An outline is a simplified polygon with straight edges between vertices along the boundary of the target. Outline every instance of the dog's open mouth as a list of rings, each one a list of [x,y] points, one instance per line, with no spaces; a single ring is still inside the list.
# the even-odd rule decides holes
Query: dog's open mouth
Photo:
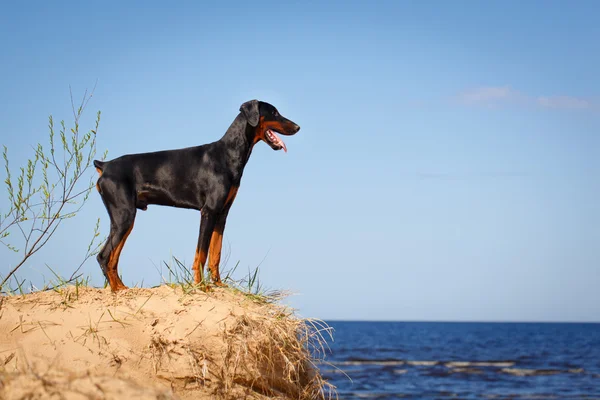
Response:
[[[275,150],[279,150],[283,149],[285,153],[286,151],[287,153],[287,148],[285,144],[277,134],[276,132],[270,129],[268,129],[265,134],[265,136],[270,146]]]

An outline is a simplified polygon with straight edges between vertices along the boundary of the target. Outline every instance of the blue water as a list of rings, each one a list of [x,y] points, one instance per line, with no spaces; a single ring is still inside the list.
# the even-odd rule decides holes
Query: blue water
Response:
[[[539,399],[600,399],[600,324],[490,323],[356,322],[327,322],[333,329],[334,342],[330,344],[331,351],[325,356],[328,363],[320,366],[323,377],[336,386],[340,399]]]

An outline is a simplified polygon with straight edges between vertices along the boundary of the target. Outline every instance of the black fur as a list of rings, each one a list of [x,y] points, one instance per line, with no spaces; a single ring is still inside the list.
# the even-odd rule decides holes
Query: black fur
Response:
[[[126,288],[118,276],[117,268],[120,251],[133,225],[137,209],[146,210],[150,204],[199,210],[202,214],[198,246],[196,254],[201,259],[195,261],[194,268],[204,268],[212,234],[216,227],[222,236],[226,218],[240,183],[244,168],[250,156],[254,144],[262,139],[275,149],[281,148],[265,139],[265,132],[270,129],[285,135],[293,135],[300,129],[298,125],[280,115],[273,105],[255,100],[251,100],[241,105],[240,112],[221,139],[205,145],[173,150],[125,155],[107,162],[95,160],[94,164],[100,174],[97,187],[110,217],[110,233],[106,243],[98,255],[97,259],[113,291]],[[211,270],[213,281],[220,285],[217,266],[217,273]],[[220,243],[217,249],[209,249],[220,257]]]

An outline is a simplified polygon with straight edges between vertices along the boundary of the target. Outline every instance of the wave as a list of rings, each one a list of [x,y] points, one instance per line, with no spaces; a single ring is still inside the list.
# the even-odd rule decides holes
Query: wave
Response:
[[[476,367],[491,367],[506,368],[514,366],[517,363],[514,361],[452,361],[444,363],[445,366],[449,368],[462,368],[471,366]]]
[[[352,358],[342,361],[332,361],[333,364],[338,365],[381,365],[385,366],[398,365],[425,366],[432,366],[443,365],[449,368],[482,367],[486,367],[507,368],[515,365],[517,361],[511,360],[506,360],[498,361],[494,360],[488,361],[451,361],[429,360],[415,360],[393,359],[375,359]]]
[[[418,366],[434,366],[440,364],[440,361],[406,361],[407,365]]]
[[[535,369],[513,368],[502,368],[501,372],[517,376],[532,376],[553,375],[563,373],[568,373],[568,370],[542,369]]]
[[[348,366],[373,365],[382,366],[398,366],[406,364],[406,361],[402,360],[349,360],[345,361],[330,362],[337,366],[343,365]]]
[[[485,372],[492,372],[522,377],[529,376],[538,376],[562,374],[583,374],[587,372],[582,368],[571,368],[555,369],[541,368],[537,369],[533,368],[516,368],[517,361],[511,360],[469,361],[416,360],[390,359],[372,360],[356,358],[342,361],[333,361],[331,364],[338,367],[347,366],[367,366],[390,367],[402,366],[419,367],[434,367],[435,373],[445,375],[456,373],[473,374],[481,374]],[[393,369],[393,373],[400,374],[406,373],[409,370],[403,369]],[[439,367],[446,367],[440,370]]]

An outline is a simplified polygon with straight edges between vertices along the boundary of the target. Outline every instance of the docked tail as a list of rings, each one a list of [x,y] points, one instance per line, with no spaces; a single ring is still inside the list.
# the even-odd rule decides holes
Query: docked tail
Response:
[[[102,174],[105,163],[104,161],[94,160],[93,163],[96,169],[100,175]]]
[[[98,182],[97,180],[96,186],[97,190],[102,196],[102,192],[100,184],[100,177],[101,179],[103,173],[103,169],[105,165],[105,162],[97,160],[94,160],[93,163],[99,175]]]

